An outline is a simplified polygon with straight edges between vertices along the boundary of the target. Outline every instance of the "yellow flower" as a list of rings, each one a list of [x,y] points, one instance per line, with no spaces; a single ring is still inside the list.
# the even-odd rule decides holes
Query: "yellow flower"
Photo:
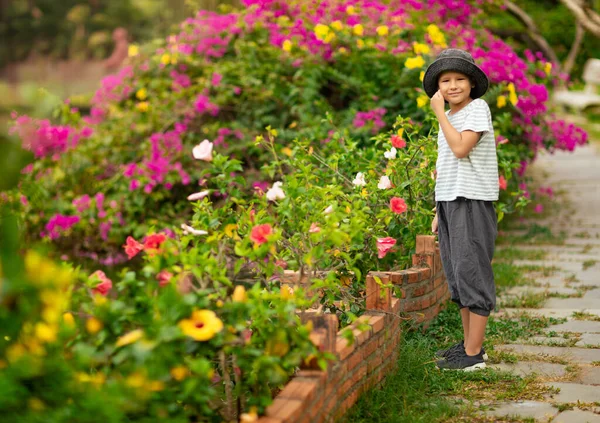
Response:
[[[137,91],[136,96],[139,100],[145,100],[147,97],[147,90],[144,88],[142,88]]]
[[[400,128],[397,132],[398,136],[401,137],[402,137],[404,132],[404,128]]]
[[[56,340],[57,332],[57,327],[49,325],[45,323],[39,322],[35,326],[35,334],[36,338],[42,342],[53,342]]]
[[[292,48],[292,41],[285,39],[282,45],[282,49],[287,52],[290,52]]]
[[[212,310],[194,310],[190,319],[185,319],[179,322],[179,326],[184,334],[198,341],[206,341],[211,339],[224,328],[222,322]]]
[[[128,56],[131,57],[137,56],[139,53],[139,48],[137,45],[131,44],[133,45],[129,45],[128,50]]]
[[[170,371],[171,376],[177,381],[181,381],[185,379],[188,376],[189,372],[187,368],[183,366],[177,366],[173,368]]]
[[[368,192],[366,188],[363,188],[361,192],[361,196],[364,198],[366,198],[368,196]]]
[[[139,102],[136,107],[140,112],[144,113],[148,111],[149,106],[148,102],[144,102],[146,101],[142,102]]]
[[[409,69],[411,69],[420,68],[424,66],[425,62],[422,56],[417,56],[413,58],[408,58],[405,62],[405,67]]]
[[[361,25],[363,24],[355,24],[353,27],[353,33],[358,36],[362,36],[364,33],[364,27]]]
[[[378,26],[376,29],[377,34],[380,36],[384,36],[388,35],[389,31],[389,28],[385,25],[381,25],[383,26]]]
[[[142,338],[144,334],[142,330],[140,329],[136,329],[120,337],[117,341],[115,345],[117,347],[119,347],[131,344],[136,342]]]
[[[11,363],[16,361],[26,353],[26,349],[25,348],[22,344],[18,343],[15,343],[11,345],[6,349],[6,356],[9,362],[11,362]]]
[[[147,382],[147,378],[141,373],[139,372],[135,372],[128,376],[125,382],[127,386],[129,386],[133,388],[140,388],[144,386]]]
[[[430,51],[430,49],[428,45],[416,42],[414,42],[413,45],[413,47],[415,54],[419,55],[420,54],[428,54]]]
[[[317,39],[322,40],[324,40],[330,30],[328,26],[321,24],[317,24],[314,28],[314,32]]]
[[[163,65],[168,65],[170,62],[171,64],[171,58],[170,54],[166,53],[162,55],[160,61]]]
[[[437,26],[433,24],[431,24],[427,27],[427,31],[431,39],[435,44],[445,48],[447,46],[444,34],[443,34]]]
[[[329,32],[323,41],[324,43],[329,44],[336,36],[334,32]]]
[[[421,82],[423,81],[425,73],[425,71],[421,71],[420,74],[419,78]]]
[[[91,383],[97,386],[101,386],[105,383],[106,377],[103,373],[97,372],[91,375],[87,373],[81,372],[80,372],[76,374],[76,376],[77,380],[81,383]]]
[[[509,96],[509,100],[514,107],[517,104],[518,100],[518,96],[517,96],[515,87],[513,83],[512,82],[508,84]]]
[[[254,407],[251,407],[248,413],[242,413],[240,416],[240,423],[253,423],[257,421],[258,419],[257,408],[253,406]]]
[[[237,234],[235,232],[236,228],[237,230],[237,225],[235,224],[229,224],[225,226],[224,231],[225,235],[230,238],[234,238]]]
[[[280,289],[280,297],[283,299],[288,299],[293,298],[294,294],[293,288],[287,285],[282,285]]]
[[[45,307],[42,312],[42,319],[48,323],[56,323],[59,319],[61,311],[56,307],[54,306],[50,307]]]
[[[358,48],[361,49],[363,48],[365,44],[363,40],[361,39],[357,39],[356,42]]]
[[[549,75],[551,73],[552,67],[552,63],[550,62],[546,62],[544,66],[544,70],[547,75]]]
[[[343,47],[340,47],[338,50],[339,53],[341,54],[345,54],[347,53],[347,49]]]
[[[234,290],[233,294],[232,295],[232,301],[235,302],[240,302],[244,303],[247,302],[248,297],[244,286],[240,285],[237,285]]]
[[[224,306],[224,302],[221,300],[217,300],[216,302],[216,306],[220,308],[222,308]]]
[[[91,334],[95,334],[100,331],[103,327],[103,323],[95,317],[90,317],[86,322],[86,330]]]
[[[151,392],[159,392],[163,390],[164,390],[164,382],[160,381],[151,381],[146,385],[146,389]]]
[[[282,153],[290,157],[292,156],[293,152],[289,147],[285,147],[281,149]]]
[[[331,23],[331,27],[337,31],[341,31],[343,29],[343,25],[341,21],[337,20]]]
[[[417,98],[417,106],[418,108],[422,108],[427,105],[428,101],[429,103],[429,99],[426,95],[422,95],[418,97]]]
[[[346,7],[346,13],[349,15],[354,15],[356,12],[355,8],[351,5]]]
[[[506,106],[507,102],[507,100],[505,96],[501,95],[497,97],[497,106],[498,108],[502,108]]]
[[[108,301],[109,300],[105,297],[100,295],[95,295],[93,300],[95,305],[100,306],[101,306],[107,303]]]

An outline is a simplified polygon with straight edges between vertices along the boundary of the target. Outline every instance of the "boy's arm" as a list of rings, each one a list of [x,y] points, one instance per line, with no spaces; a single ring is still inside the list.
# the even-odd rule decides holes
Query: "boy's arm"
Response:
[[[437,91],[431,99],[431,106],[436,115],[440,125],[440,129],[443,133],[450,148],[457,158],[464,158],[468,156],[470,152],[475,146],[481,137],[481,133],[468,130],[459,133],[450,123],[445,113],[444,99],[440,91]]]
[[[459,133],[450,123],[445,113],[438,115],[436,112],[440,126],[440,128],[443,132],[449,147],[457,158],[464,158],[468,156],[471,151],[475,146],[481,137],[481,133],[468,130]]]

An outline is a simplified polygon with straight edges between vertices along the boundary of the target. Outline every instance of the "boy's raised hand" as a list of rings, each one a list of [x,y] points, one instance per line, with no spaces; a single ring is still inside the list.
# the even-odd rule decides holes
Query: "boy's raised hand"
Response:
[[[430,103],[433,110],[436,115],[439,115],[444,113],[445,105],[445,101],[442,95],[440,90],[438,90],[432,97]]]

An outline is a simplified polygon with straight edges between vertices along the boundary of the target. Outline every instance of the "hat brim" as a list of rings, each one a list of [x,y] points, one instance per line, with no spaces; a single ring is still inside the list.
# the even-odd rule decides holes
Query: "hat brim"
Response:
[[[456,71],[472,77],[475,86],[471,91],[471,98],[475,99],[484,95],[487,90],[489,85],[489,81],[485,73],[475,64],[467,60],[457,57],[446,57],[436,60],[429,66],[425,73],[423,80],[423,88],[430,99],[438,90],[438,78],[443,72],[450,71]]]

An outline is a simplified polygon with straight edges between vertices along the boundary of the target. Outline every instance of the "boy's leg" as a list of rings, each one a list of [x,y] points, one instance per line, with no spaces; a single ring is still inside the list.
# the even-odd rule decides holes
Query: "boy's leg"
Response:
[[[470,312],[468,308],[464,308],[468,311],[470,324],[469,327],[469,337],[465,339],[465,350],[468,355],[473,356],[479,354],[482,348],[488,319],[488,316],[484,316]]]
[[[464,337],[464,343],[465,347],[467,346],[469,338],[470,338],[470,326],[471,322],[470,315],[473,314],[469,311],[468,307],[464,307],[460,309],[460,310],[463,329]]]

